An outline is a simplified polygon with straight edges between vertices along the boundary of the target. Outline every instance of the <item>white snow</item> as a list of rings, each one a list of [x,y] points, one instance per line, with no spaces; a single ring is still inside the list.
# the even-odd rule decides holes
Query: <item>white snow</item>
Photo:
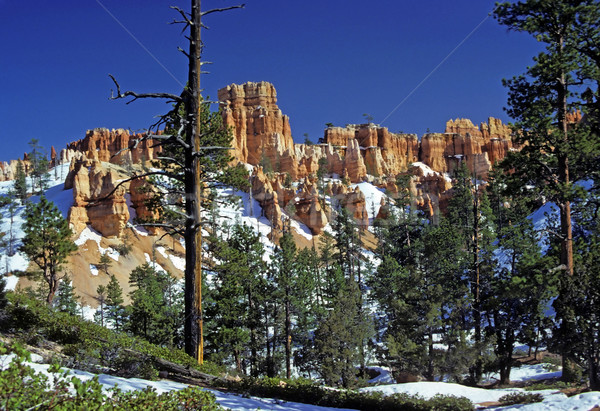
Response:
[[[159,247],[155,247],[156,251],[158,251],[163,257],[168,258],[168,255],[166,251],[165,247],[161,246],[157,246]]]
[[[2,277],[4,278],[6,282],[5,287],[6,290],[9,290],[14,291],[18,282],[19,278],[16,276],[12,275],[10,276],[6,276]]]
[[[151,257],[148,253],[144,253],[146,261],[154,270],[167,272],[161,265],[154,261],[153,262]]]
[[[116,250],[112,248],[108,248],[105,253],[105,254],[116,261],[118,261],[120,255],[117,250]]]
[[[90,264],[90,270],[92,275],[97,276],[99,273],[98,269],[96,265]]]
[[[185,262],[185,258],[180,257],[173,255],[169,255],[169,258],[173,264],[178,270],[185,271],[186,264]]]
[[[89,226],[85,226],[87,227],[81,232],[79,237],[75,241],[76,246],[83,246],[89,239],[97,243],[99,249],[101,249],[100,244],[102,237],[102,235]]]
[[[587,411],[600,406],[600,392],[588,392],[569,397],[562,393],[548,394],[542,402],[537,403],[494,408],[490,408],[490,410],[508,410],[531,411],[542,411],[546,410],[553,411],[561,410],[582,411]]]
[[[552,371],[548,370],[549,364],[533,364],[531,365],[524,365],[520,367],[515,367],[511,369],[510,378],[511,382],[519,382],[531,380],[539,380],[556,378],[560,378],[563,372],[559,371]],[[491,374],[489,378],[490,381],[497,380],[501,377],[497,374]]]
[[[411,164],[412,166],[417,167],[422,170],[423,176],[427,177],[428,176],[433,176],[437,173],[429,167],[429,166],[422,162],[415,162]]]
[[[416,382],[414,383],[394,384],[363,388],[359,391],[364,392],[377,391],[381,392],[385,395],[391,395],[397,393],[406,393],[410,395],[419,395],[427,399],[431,398],[437,394],[458,396],[462,396],[468,398],[474,403],[478,403],[492,401],[497,401],[499,398],[508,393],[518,391],[518,389],[504,389],[490,390],[481,388],[469,387],[453,383],[439,382]]]
[[[495,402],[501,397],[512,392],[524,392],[522,388],[488,389],[471,387],[445,382],[415,382],[417,383],[390,384],[364,388],[359,391],[365,392],[378,391],[386,395],[397,393],[417,394],[425,398],[430,398],[437,394],[468,397],[474,404],[485,402]],[[539,391],[527,391],[534,393],[540,393],[544,398],[543,402],[526,405],[518,405],[494,408],[500,410],[588,410],[600,404],[600,392],[594,392],[577,395],[569,398],[565,395],[555,390],[543,390]],[[536,380],[560,377],[561,372],[552,372],[547,370],[545,364],[526,365],[513,369],[511,373],[511,381],[519,381]],[[380,375],[369,382],[372,383],[393,382],[388,368],[382,367],[369,367],[380,371]]]

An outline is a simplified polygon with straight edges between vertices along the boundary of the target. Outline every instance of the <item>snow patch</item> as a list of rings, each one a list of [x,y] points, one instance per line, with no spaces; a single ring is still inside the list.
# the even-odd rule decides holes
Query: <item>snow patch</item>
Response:
[[[185,271],[186,264],[185,262],[185,258],[180,257],[173,255],[169,255],[169,259],[170,259],[174,267],[178,269],[178,270]]]
[[[92,275],[97,276],[99,273],[99,271],[96,265],[92,264],[90,264],[90,271]]]

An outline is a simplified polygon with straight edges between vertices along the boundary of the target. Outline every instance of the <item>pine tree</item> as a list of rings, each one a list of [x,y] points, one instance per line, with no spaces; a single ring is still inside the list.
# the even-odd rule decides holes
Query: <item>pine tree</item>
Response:
[[[106,254],[102,254],[99,259],[98,266],[101,270],[105,272],[106,275],[110,275],[108,271],[108,270],[112,264],[112,259]]]
[[[559,207],[560,223],[560,265],[568,277],[574,274],[572,202],[585,195],[574,183],[585,178],[596,169],[600,147],[598,121],[600,103],[597,87],[600,81],[598,47],[600,4],[594,0],[560,1],[529,0],[524,2],[498,4],[493,14],[500,23],[516,31],[527,32],[545,45],[545,50],[537,55],[525,74],[503,82],[509,88],[508,113],[515,120],[515,142],[523,148],[518,152],[512,153],[503,162],[505,170],[510,170],[512,191],[523,191],[527,187],[534,187],[529,193],[554,202]],[[556,310],[563,328],[561,335],[569,336],[574,325],[569,309],[564,313]],[[563,364],[563,379],[569,377],[572,362],[569,343],[564,343],[562,352]],[[589,118],[585,121],[574,124],[570,117],[572,113],[580,109]],[[567,308],[569,304],[561,304],[560,299],[567,296],[561,294],[556,305]],[[596,88],[583,88],[590,83]]]
[[[27,197],[27,186],[26,175],[25,171],[24,166],[20,158],[17,163],[16,170],[14,185],[14,190],[17,197],[21,202],[21,204],[25,204]]]
[[[23,244],[20,249],[41,269],[43,278],[48,285],[47,303],[51,304],[59,284],[59,273],[68,256],[78,248],[71,239],[72,231],[56,206],[42,195],[38,204],[28,204],[25,213],[25,222],[22,227],[24,233]]]
[[[95,314],[95,321],[103,327],[105,326],[106,304],[107,288],[103,285],[99,285],[96,291],[97,295],[96,298],[99,304],[99,306]]]
[[[31,166],[31,170],[30,174],[32,183],[32,195],[39,193],[43,193],[48,187],[49,174],[48,176],[49,163],[43,147],[39,145],[39,141],[36,139],[31,139],[29,143],[31,150],[28,154],[28,158]]]
[[[289,232],[285,232],[281,238],[279,247],[276,248],[272,262],[272,268],[274,284],[277,291],[276,298],[278,298],[284,311],[284,323],[283,327],[284,331],[285,358],[286,378],[291,378],[292,340],[292,305],[295,305],[295,296],[293,291],[295,287],[295,282],[297,278],[296,265],[296,246],[292,236]]]
[[[124,301],[123,296],[123,291],[117,279],[114,275],[110,275],[110,280],[106,287],[106,297],[105,304],[106,313],[104,318],[107,325],[118,331],[122,330],[125,319],[125,314],[123,304]]]
[[[7,199],[7,206],[8,216],[10,220],[9,230],[8,235],[7,241],[8,245],[7,255],[12,256],[16,253],[15,244],[16,240],[14,223],[15,225],[15,218],[17,214],[18,206],[15,195],[15,191],[9,190],[6,197]]]
[[[258,377],[263,363],[269,375],[274,368],[273,357],[275,342],[269,339],[269,329],[273,324],[264,325],[265,305],[272,300],[272,295],[266,286],[266,266],[263,260],[264,247],[260,240],[260,235],[255,234],[250,227],[243,225],[235,225],[232,230],[230,239],[214,241],[213,255],[221,262],[215,267],[215,289],[213,295],[214,305],[207,307],[207,316],[210,320],[209,334],[211,338],[210,350],[221,353],[212,357],[227,361],[231,358],[238,372],[245,373],[247,369],[242,362],[244,357],[248,358],[250,375]],[[260,354],[264,346],[264,359]]]
[[[318,367],[317,371],[327,385],[340,385],[347,388],[355,386],[358,374],[357,367],[361,361],[361,348],[363,341],[363,337],[368,331],[367,327],[368,321],[360,308],[361,293],[355,281],[346,280],[343,288],[339,290],[333,308],[326,317],[319,325],[315,331],[315,345]]]
[[[71,282],[71,278],[67,275],[66,275],[61,278],[53,305],[61,312],[66,312],[72,315],[78,315],[79,313],[78,301],[79,297],[75,294],[74,289]]]
[[[176,206],[182,208],[183,221],[178,219],[179,224],[163,223],[162,228],[169,228],[171,232],[183,235],[186,245],[185,292],[185,352],[197,359],[202,365],[204,355],[202,299],[202,208],[205,204],[203,195],[210,187],[215,178],[221,182],[230,183],[240,183],[242,174],[247,175],[243,167],[232,168],[232,172],[222,172],[230,161],[227,151],[230,146],[231,135],[223,125],[221,114],[210,112],[209,103],[202,100],[200,83],[203,45],[201,38],[201,30],[206,27],[203,23],[203,16],[226,10],[244,7],[234,6],[202,11],[200,0],[192,0],[190,14],[176,8],[186,23],[185,29],[189,28],[189,51],[184,53],[188,59],[188,83],[180,95],[165,93],[138,93],[130,91],[122,92],[116,80],[111,76],[117,88],[117,95],[111,98],[162,98],[174,103],[173,109],[161,118],[153,127],[157,130],[166,125],[168,129],[165,133],[149,134],[147,138],[153,140],[153,144],[160,146],[169,154],[178,154],[174,157],[168,155],[162,156],[164,161],[170,158],[168,166],[159,171],[150,171],[134,178],[161,175],[170,181],[168,192],[176,195],[164,196],[166,200],[176,198]],[[161,208],[167,210],[169,206]]]
[[[173,346],[177,335],[181,317],[176,315],[178,306],[176,291],[168,273],[155,270],[148,262],[143,265],[136,267],[130,274],[129,282],[134,288],[130,293],[131,303],[127,308],[128,319],[127,328],[132,334],[142,337],[148,341],[158,345]]]

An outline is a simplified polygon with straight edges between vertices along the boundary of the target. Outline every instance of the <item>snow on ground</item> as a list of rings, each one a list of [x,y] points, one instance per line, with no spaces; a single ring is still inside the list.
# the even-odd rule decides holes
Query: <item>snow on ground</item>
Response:
[[[154,248],[158,251],[163,257],[168,258],[168,253],[167,255],[166,248],[163,246],[159,246]]]
[[[185,271],[186,264],[185,262],[185,258],[180,257],[173,255],[169,255],[169,258],[175,267],[176,268],[182,271]]]
[[[93,264],[90,264],[90,270],[92,275],[97,276],[99,273],[97,266]]]
[[[144,253],[146,261],[154,270],[159,271],[168,272],[168,270],[165,270],[161,265],[154,261],[153,260],[151,256],[147,253]]]
[[[511,368],[510,379],[513,382],[518,382],[549,379],[559,378],[563,375],[561,371],[552,371],[548,369],[549,364],[541,364],[523,365],[520,367]],[[489,382],[499,381],[500,376],[497,372],[487,377]]]
[[[520,388],[492,389],[478,388],[443,382],[422,382],[399,384],[393,384],[389,369],[382,367],[370,367],[381,372],[380,374],[369,382],[374,383],[391,383],[385,385],[363,388],[361,392],[378,391],[388,395],[396,393],[406,393],[412,395],[419,395],[425,398],[430,398],[437,394],[460,396],[468,398],[475,404],[486,402],[495,402],[504,395],[514,392],[525,392]],[[552,390],[543,390],[539,391],[527,391],[543,394],[544,401],[540,403],[493,408],[495,410],[589,410],[596,406],[600,406],[600,392],[585,393],[568,398],[565,394]],[[561,376],[561,372],[552,372],[547,370],[545,364],[526,365],[513,369],[511,373],[511,382],[557,378]]]
[[[109,256],[111,258],[116,261],[118,261],[120,255],[118,251],[112,248],[108,248],[105,254]]]
[[[548,394],[542,402],[522,405],[515,405],[504,407],[491,408],[488,410],[501,410],[506,411],[510,410],[529,411],[555,411],[559,410],[572,411],[587,411],[600,406],[600,392],[590,392],[568,397],[562,393]]]
[[[480,388],[470,387],[452,383],[440,382],[416,382],[412,383],[382,385],[374,387],[368,387],[360,389],[361,392],[369,392],[376,391],[381,392],[385,395],[391,395],[397,393],[406,393],[410,395],[419,395],[428,399],[438,394],[447,395],[462,396],[468,398],[474,403],[479,403],[493,401],[497,401],[501,396],[520,390],[515,388],[505,389],[496,389],[492,390]]]
[[[14,291],[16,288],[19,279],[16,275],[12,275],[10,276],[5,276],[3,277],[6,283],[5,284],[5,289],[8,290]]]
[[[224,393],[219,391],[207,389],[214,394],[219,404],[234,411],[266,410],[283,411],[287,410],[296,411],[316,411],[343,410],[338,408],[329,408],[306,404],[290,402],[286,402],[274,399],[267,399],[255,397],[245,397],[231,393]],[[127,391],[142,390],[147,387],[152,387],[159,393],[184,389],[188,385],[165,380],[157,381],[150,381],[137,378],[133,378],[127,379],[103,374],[99,374],[98,379],[104,390],[108,390],[116,385],[123,391]],[[74,376],[83,381],[89,381],[97,375],[88,372],[63,368],[69,371],[69,376]],[[27,363],[30,366],[38,373],[50,375],[47,364]],[[7,368],[14,355],[0,356],[0,368]]]
[[[424,163],[422,162],[415,162],[411,164],[411,165],[418,168],[422,170],[423,176],[427,177],[429,176],[433,176],[437,173]]]
[[[46,198],[55,203],[65,218],[67,217],[68,211],[73,202],[72,190],[63,190],[64,180],[69,171],[69,164],[64,164],[50,170],[48,184],[49,188],[46,192]],[[13,256],[8,256],[9,248],[2,248],[0,251],[0,273],[15,271],[25,271],[30,263],[23,253],[17,252]],[[18,205],[13,216],[12,230],[14,239],[13,250],[17,250],[20,246],[24,234],[21,227],[24,222],[24,217],[25,205]],[[0,226],[0,231],[7,233],[7,238],[11,229],[10,216],[8,212],[8,207],[4,207],[1,211]],[[0,182],[0,196],[5,195],[14,187],[14,180]],[[7,277],[8,289],[14,289],[18,280],[16,277]],[[33,203],[39,202],[39,196],[34,196],[27,200]],[[29,188],[31,186],[31,178],[27,176],[26,180]]]
[[[262,209],[257,200],[251,198],[250,194],[228,188],[218,190],[219,196],[223,198],[229,198],[233,200],[226,204],[221,204],[218,209],[216,218],[218,226],[222,228],[228,226],[230,227],[236,224],[244,224],[252,228],[256,233],[261,235],[261,241],[265,247],[266,252],[264,258],[267,262],[273,253],[274,245],[269,239],[272,229],[271,225],[267,218],[262,215]]]

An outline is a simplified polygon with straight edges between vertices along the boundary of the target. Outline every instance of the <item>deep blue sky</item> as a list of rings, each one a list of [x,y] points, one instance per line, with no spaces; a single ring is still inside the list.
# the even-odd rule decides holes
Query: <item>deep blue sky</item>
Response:
[[[369,113],[378,124],[493,10],[494,0],[373,0],[368,2],[353,0],[246,0],[246,8],[208,16],[205,21],[211,30],[204,31],[205,59],[213,62],[202,81],[206,94],[216,98],[216,91],[227,84],[266,80],[273,83],[277,90],[280,109],[290,117],[293,135],[297,142],[302,142],[306,132],[314,142],[322,136],[325,122],[341,125],[364,122],[363,113]],[[27,143],[34,137],[49,150],[52,144],[59,150],[69,142],[83,137],[86,130],[97,127],[142,129],[168,108],[164,103],[143,101],[125,105],[123,101],[108,101],[112,86],[108,73],[115,75],[123,88],[139,91],[164,91],[179,94],[187,75],[186,60],[175,48],[187,48],[180,26],[166,24],[179,16],[167,6],[175,4],[188,10],[188,0],[36,0],[32,2],[0,0],[0,160],[16,159],[29,149]],[[522,73],[540,46],[526,35],[508,32],[490,17],[479,28],[383,125],[391,130],[423,134],[426,130],[441,131],[449,118],[468,117],[478,124],[491,116],[509,120],[502,109],[506,102],[506,91],[501,84],[501,79]],[[178,82],[150,56],[99,4],[103,4],[174,76]],[[233,5],[229,0],[205,0],[202,7]]]

